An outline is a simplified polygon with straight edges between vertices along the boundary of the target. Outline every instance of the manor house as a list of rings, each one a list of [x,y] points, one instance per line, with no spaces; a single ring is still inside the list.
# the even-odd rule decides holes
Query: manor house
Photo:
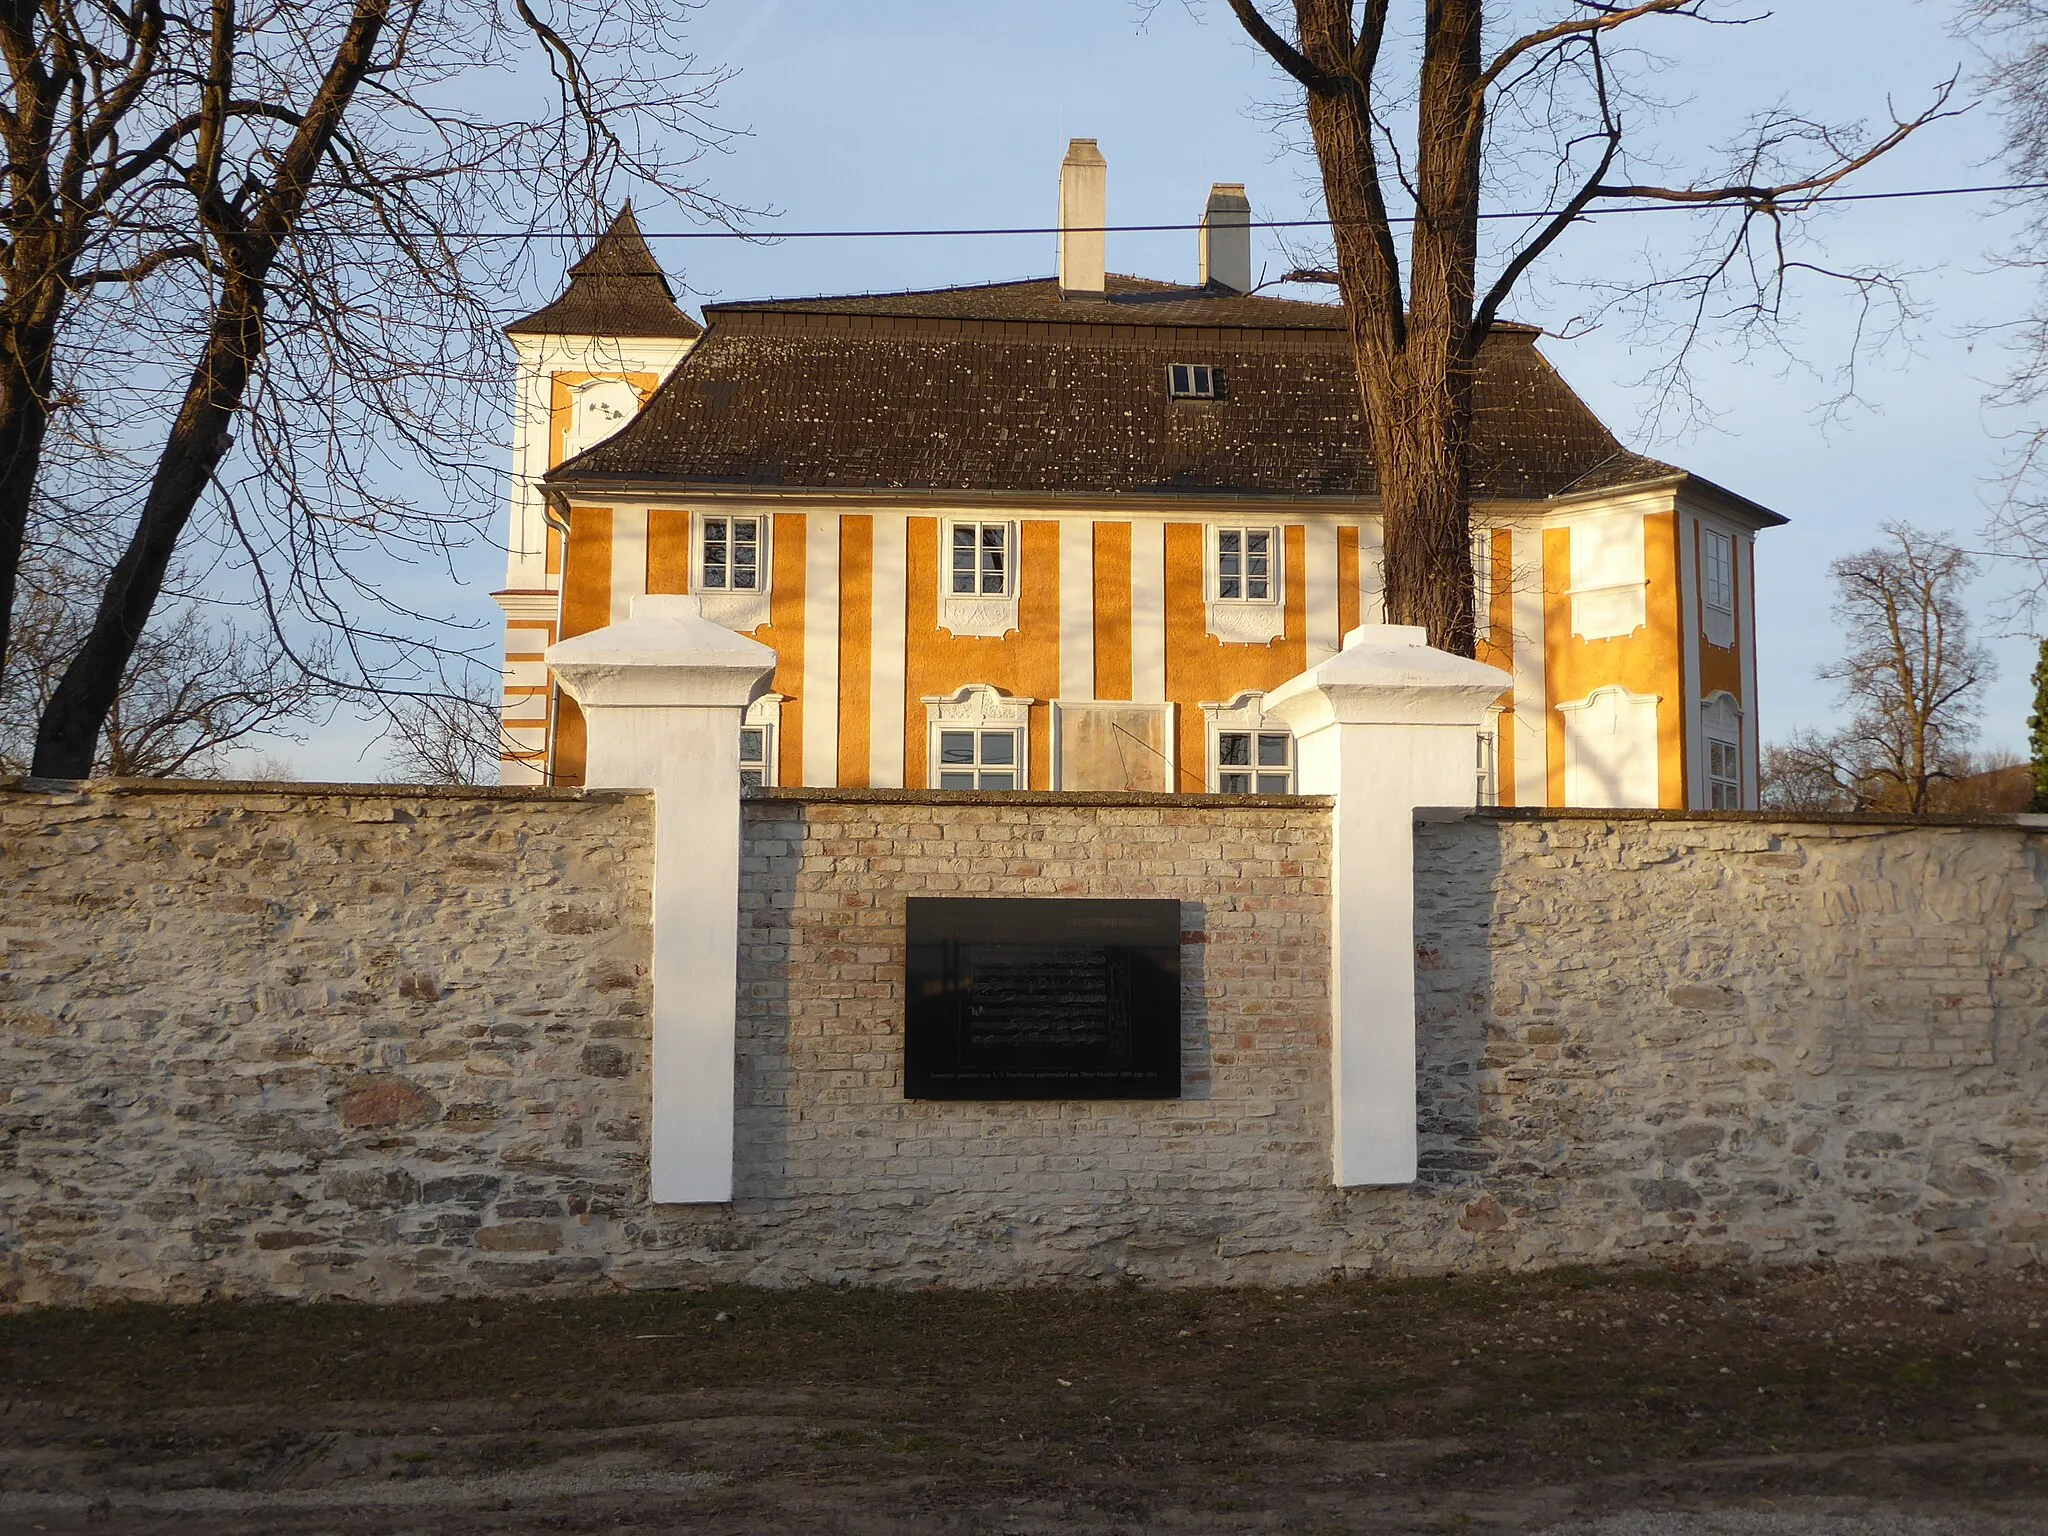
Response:
[[[1353,625],[1380,621],[1380,503],[1341,308],[1255,294],[1244,188],[1218,184],[1205,206],[1192,285],[1106,271],[1106,163],[1092,140],[1074,140],[1061,169],[1057,276],[927,291],[707,304],[702,327],[681,308],[627,208],[572,270],[559,299],[508,328],[518,359],[505,664],[503,782],[581,784],[584,723],[541,660],[547,645],[622,620],[638,593],[698,593],[706,615],[773,648],[777,674],[742,726],[742,779],[760,785],[1292,793],[1293,741],[1261,708],[1265,693],[1335,653]],[[1550,366],[1532,328],[1499,325],[1485,346],[1477,387],[1474,551],[1480,656],[1513,676],[1474,763],[1474,798],[1501,805],[1750,808],[1757,803],[1753,536],[1782,517],[1697,475],[1627,450]]]

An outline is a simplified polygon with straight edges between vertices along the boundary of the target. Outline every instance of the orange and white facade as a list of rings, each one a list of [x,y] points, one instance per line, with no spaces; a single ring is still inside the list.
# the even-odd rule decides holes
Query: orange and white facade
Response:
[[[540,661],[548,644],[622,620],[640,593],[699,593],[706,615],[776,652],[773,690],[748,712],[741,761],[749,782],[812,786],[1292,793],[1292,741],[1262,710],[1263,695],[1334,653],[1351,627],[1381,621],[1381,520],[1333,309],[1244,296],[1250,259],[1228,223],[1242,190],[1218,188],[1204,235],[1205,284],[1182,288],[1113,277],[1069,234],[1059,281],[868,298],[715,306],[701,339],[670,323],[665,334],[518,335],[520,411],[507,591],[505,782],[581,783],[583,722]],[[1757,763],[1753,536],[1782,518],[1694,476],[1620,450],[1535,353],[1535,334],[1514,327],[1488,345],[1474,551],[1482,659],[1513,677],[1474,772],[1477,799],[1517,806],[1754,807]],[[1084,140],[1062,175],[1088,194]]]

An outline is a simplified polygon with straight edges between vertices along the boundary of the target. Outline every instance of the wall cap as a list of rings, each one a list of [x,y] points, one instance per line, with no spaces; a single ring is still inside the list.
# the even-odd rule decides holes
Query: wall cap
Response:
[[[549,669],[573,699],[582,707],[745,707],[765,691],[777,661],[773,649],[704,617],[700,595],[644,594],[634,596],[628,619],[554,643],[544,654]]]
[[[1289,796],[1164,793],[1143,791],[989,791],[868,788],[794,787],[751,788],[742,792],[742,804],[763,803],[927,804],[936,808],[971,806],[998,806],[1029,810],[1044,807],[1138,807],[1211,809],[1220,811],[1266,809],[1328,811],[1336,804],[1332,797],[1311,795]]]
[[[23,778],[0,782],[0,794],[45,799],[169,795],[248,796],[315,798],[473,800],[509,802],[587,802],[610,803],[649,798],[649,790],[518,785],[434,785],[368,782],[115,777],[80,780]]]

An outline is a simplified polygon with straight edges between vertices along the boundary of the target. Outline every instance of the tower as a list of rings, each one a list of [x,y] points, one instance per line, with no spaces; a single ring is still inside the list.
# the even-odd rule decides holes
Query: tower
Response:
[[[701,328],[680,308],[627,203],[586,253],[570,267],[568,287],[551,304],[505,327],[516,356],[507,576],[504,589],[493,594],[506,616],[500,781],[509,784],[542,783],[553,702],[541,654],[558,635],[564,540],[538,489],[538,480],[552,468],[615,433],[640,410],[701,335]]]

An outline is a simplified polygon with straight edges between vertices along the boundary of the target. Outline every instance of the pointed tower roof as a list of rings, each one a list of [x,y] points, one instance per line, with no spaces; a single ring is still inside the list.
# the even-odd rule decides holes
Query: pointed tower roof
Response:
[[[703,331],[676,303],[668,283],[641,232],[629,201],[623,205],[606,231],[569,270],[571,280],[560,298],[504,328],[507,335],[581,335],[696,339]]]

